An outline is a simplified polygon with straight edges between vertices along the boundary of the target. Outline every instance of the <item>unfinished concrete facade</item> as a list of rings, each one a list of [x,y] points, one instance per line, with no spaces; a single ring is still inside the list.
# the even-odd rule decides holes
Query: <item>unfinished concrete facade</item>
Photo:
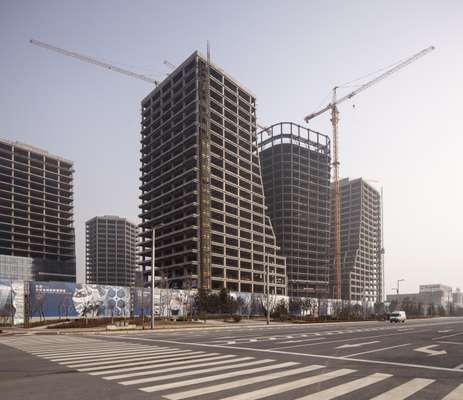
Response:
[[[289,296],[304,297],[327,297],[329,292],[330,200],[330,139],[326,136],[289,122],[282,122],[273,125],[258,133],[258,138],[266,204],[268,208],[268,214],[274,227],[278,245],[281,246],[282,255],[286,257]]]
[[[342,299],[359,301],[382,302],[383,298],[382,280],[383,276],[381,230],[381,196],[377,190],[361,178],[353,180],[345,179],[340,180],[341,200],[341,247]],[[335,282],[334,269],[334,227],[331,223],[331,264],[332,270],[331,279],[333,288]],[[331,206],[334,214],[334,199]]]
[[[136,255],[137,237],[137,229],[136,225],[123,218],[116,216],[99,216],[93,218],[86,222],[86,283],[91,284],[99,284],[121,286],[133,286],[135,283],[135,273],[137,265]]]
[[[155,226],[156,240],[155,247],[156,275],[160,276],[172,287],[196,287],[217,290],[225,287],[234,291],[264,293],[266,286],[267,258],[269,262],[269,278],[270,293],[286,294],[286,274],[285,259],[277,254],[278,250],[270,220],[266,218],[259,159],[256,141],[256,112],[254,95],[215,65],[210,63],[196,51],[142,101],[141,162],[141,204],[140,263],[147,276],[151,268],[152,232]]]
[[[75,237],[73,223],[73,163],[61,157],[53,155],[44,150],[26,144],[0,139],[0,278],[32,280],[75,281]]]

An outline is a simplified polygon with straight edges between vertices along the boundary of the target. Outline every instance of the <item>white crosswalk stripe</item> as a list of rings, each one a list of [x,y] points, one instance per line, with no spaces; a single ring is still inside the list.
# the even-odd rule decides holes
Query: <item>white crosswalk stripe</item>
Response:
[[[193,353],[188,350],[177,350],[175,351],[168,351],[164,352],[160,355],[158,354],[147,356],[140,357],[140,355],[121,358],[117,357],[104,360],[106,361],[98,360],[93,361],[95,362],[76,363],[78,364],[68,363],[58,363],[64,365],[65,365],[71,368],[80,368],[84,367],[97,366],[108,365],[113,364],[118,361],[135,361],[161,359],[170,358],[173,354],[181,355],[179,354],[186,355]]]
[[[265,372],[273,369],[277,369],[282,368],[283,364],[273,364],[268,366],[256,368],[237,371],[217,375],[207,376],[202,378],[198,378],[184,381],[179,381],[153,386],[140,388],[140,390],[150,393],[154,392],[158,392],[179,387],[214,381],[224,379],[240,376],[253,374],[261,372]]]
[[[228,397],[222,400],[255,400],[274,395],[290,391],[301,387],[323,382],[327,380],[336,378],[355,372],[355,370],[347,369],[340,369],[334,371],[297,380],[278,385],[268,387],[234,396]]]
[[[443,400],[459,400],[463,399],[463,384],[460,384],[459,386],[442,399]]]
[[[164,367],[160,370],[143,371],[126,374],[116,375],[105,377],[103,378],[107,380],[124,379],[140,376],[157,374],[161,371],[164,373],[169,372],[182,370],[187,369],[191,369],[192,367],[191,365],[187,365],[179,366],[178,365],[174,367],[164,368]],[[233,363],[250,360],[253,357],[244,357],[240,358],[236,358],[217,361],[200,363],[196,363],[193,367],[195,368],[215,366],[220,365]],[[195,372],[200,373],[196,369]],[[207,372],[206,370],[202,372]]]
[[[206,355],[205,352],[193,352],[192,355],[184,356],[179,356],[158,360],[146,360],[134,362],[111,365],[108,365],[96,367],[82,368],[76,370],[80,372],[88,372],[92,375],[101,375],[111,373],[113,368],[119,368],[116,370],[120,373],[120,369],[127,371],[142,369],[148,365],[157,366],[163,366],[176,365],[182,363],[194,363],[206,359],[211,359],[208,355],[215,355],[219,353],[210,353]],[[225,355],[220,358],[231,357],[236,357],[233,355]],[[133,368],[125,368],[127,367],[135,367]],[[216,359],[216,356],[211,358]]]
[[[84,355],[78,355],[80,356],[75,355],[70,357],[64,357],[50,358],[50,361],[63,363],[64,362],[69,362],[73,361],[76,362],[82,360],[91,359],[93,360],[102,359],[100,360],[109,359],[114,359],[118,357],[114,356],[115,351],[110,352],[112,353],[107,353],[96,355],[88,355],[88,352]],[[142,354],[157,354],[166,352],[162,349],[145,350],[147,349],[138,349],[136,350],[123,350],[125,351],[117,350],[116,354],[122,358],[125,356],[128,356]],[[109,358],[108,357],[111,355],[111,357]]]
[[[409,381],[382,394],[370,400],[403,400],[434,382],[435,381],[431,379],[427,379],[417,378]]]
[[[228,390],[258,383],[300,374],[316,370],[324,367],[321,365],[308,365],[308,366],[264,375],[260,375],[252,378],[246,378],[211,386],[202,387],[198,389],[194,389],[183,392],[174,393],[164,396],[166,399],[173,400],[180,400],[190,398],[188,397],[202,396],[206,394],[220,392],[224,390]]]
[[[167,400],[200,399],[206,397],[211,400],[258,400],[273,396],[301,400],[330,400],[369,387],[370,400],[404,400],[412,396],[420,394],[422,390],[435,383],[436,379],[424,378],[407,379],[397,378],[401,382],[388,385],[378,385],[383,381],[393,381],[393,375],[384,373],[363,374],[355,369],[329,367],[322,365],[303,365],[299,362],[293,361],[282,362],[274,359],[261,359],[245,354],[226,354],[204,350],[190,349],[160,345],[153,345],[68,336],[40,337],[24,337],[0,338],[0,343],[19,349],[48,361],[97,377],[101,377],[105,382],[122,385],[127,388],[155,394]],[[272,336],[264,339],[275,342],[295,338],[294,342],[321,339],[320,333]],[[442,400],[463,400],[463,383],[451,389]],[[248,337],[248,341],[260,341],[262,337],[258,338]],[[332,335],[348,332],[344,331],[331,331]],[[267,382],[266,386],[260,385]]]
[[[392,375],[388,374],[379,373],[375,373],[365,377],[339,385],[302,397],[296,400],[330,400],[337,397],[341,396],[363,388],[382,381],[385,379],[392,377]]]
[[[154,382],[162,380],[166,380],[188,376],[197,375],[206,373],[226,370],[265,364],[266,364],[275,360],[265,359],[263,360],[256,360],[248,362],[236,363],[231,365],[227,365],[219,367],[202,369],[196,369],[185,372],[180,373],[157,376],[156,377],[142,378],[133,380],[118,382],[125,386],[137,384],[141,384]],[[286,363],[286,366],[294,365],[294,363]],[[247,360],[252,357],[248,357]]]
[[[166,399],[173,400],[178,400],[223,391],[258,383],[290,376],[312,371],[323,368],[321,365],[310,365],[304,367],[268,374],[250,378],[242,379],[221,384],[210,386],[202,387],[198,389],[193,389],[188,391],[175,393],[164,396]]]

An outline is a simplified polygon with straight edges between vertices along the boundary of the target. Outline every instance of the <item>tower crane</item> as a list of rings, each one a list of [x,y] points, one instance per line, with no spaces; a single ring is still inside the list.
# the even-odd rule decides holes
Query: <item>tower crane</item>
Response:
[[[44,48],[48,50],[56,52],[63,55],[75,58],[81,61],[85,62],[116,72],[138,79],[151,83],[158,87],[159,82],[147,76],[124,69],[104,62],[98,60],[91,57],[57,47],[47,43],[32,39],[31,38],[30,43],[36,46]]]
[[[339,166],[339,155],[338,132],[339,114],[337,106],[341,103],[352,98],[356,95],[381,81],[408,65],[427,54],[435,49],[435,46],[430,46],[397,64],[375,78],[369,81],[350,93],[338,99],[337,96],[337,90],[339,87],[335,86],[332,90],[332,101],[322,109],[306,116],[303,120],[307,123],[314,118],[324,113],[329,110],[331,111],[331,117],[333,141],[333,160],[335,203],[335,236],[334,240],[335,250],[335,293],[337,299],[341,299],[341,252],[340,201]]]

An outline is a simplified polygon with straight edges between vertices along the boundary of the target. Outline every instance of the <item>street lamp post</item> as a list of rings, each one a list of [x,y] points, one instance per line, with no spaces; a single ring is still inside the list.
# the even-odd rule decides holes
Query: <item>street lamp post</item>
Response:
[[[269,267],[270,269],[269,255],[267,255],[266,277],[266,279],[267,297],[266,314],[266,324],[269,325],[270,323],[270,294],[269,275]],[[265,263],[265,258],[264,261]]]
[[[154,303],[155,273],[155,229],[158,227],[162,226],[162,224],[155,226],[153,226],[152,235],[152,255],[151,276],[151,328],[153,331],[154,327]]]
[[[397,307],[400,308],[398,307],[399,303],[399,294],[400,286],[400,282],[404,281],[405,279],[402,278],[402,279],[397,280]]]

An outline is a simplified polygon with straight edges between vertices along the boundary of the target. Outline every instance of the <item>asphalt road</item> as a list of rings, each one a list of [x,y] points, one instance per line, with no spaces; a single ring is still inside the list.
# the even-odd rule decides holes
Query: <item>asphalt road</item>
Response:
[[[463,318],[442,318],[430,320],[410,320],[403,324],[383,322],[290,325],[252,326],[241,325],[222,329],[164,332],[149,331],[128,334],[81,336],[57,335],[50,336],[24,335],[0,337],[0,397],[8,399],[159,399],[178,400],[182,399],[205,400],[300,399],[309,400],[335,399],[376,400],[425,399],[463,400]]]

